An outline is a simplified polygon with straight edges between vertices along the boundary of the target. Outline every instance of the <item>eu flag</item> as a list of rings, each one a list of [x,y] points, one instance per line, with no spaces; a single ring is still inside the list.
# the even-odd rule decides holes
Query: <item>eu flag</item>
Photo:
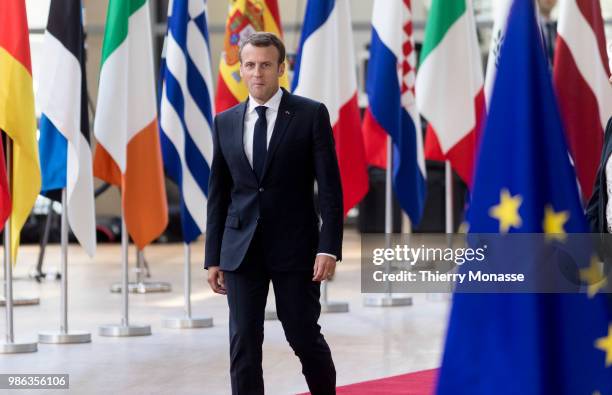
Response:
[[[587,232],[587,226],[580,203],[574,171],[570,163],[564,134],[532,0],[514,0],[508,19],[506,36],[502,44],[497,75],[476,166],[471,206],[467,215],[471,233],[549,233],[555,235],[574,232]],[[612,326],[607,296],[597,291],[594,295],[576,294],[455,294],[453,303],[437,390],[438,394],[612,394]]]

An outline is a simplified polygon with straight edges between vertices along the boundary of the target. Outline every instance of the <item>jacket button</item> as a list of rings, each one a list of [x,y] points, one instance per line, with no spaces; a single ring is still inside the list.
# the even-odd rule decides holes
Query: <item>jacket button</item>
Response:
[[[260,187],[259,190],[259,192],[264,192],[264,188],[262,187]]]

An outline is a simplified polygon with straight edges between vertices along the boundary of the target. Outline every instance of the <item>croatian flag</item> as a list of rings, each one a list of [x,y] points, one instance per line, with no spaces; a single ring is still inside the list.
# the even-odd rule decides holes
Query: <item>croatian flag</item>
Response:
[[[160,125],[161,146],[166,174],[178,184],[181,192],[181,214],[183,237],[184,243],[190,243],[205,231],[209,168],[212,158],[212,144],[213,100],[211,94],[213,90],[207,23],[206,2],[202,0],[175,0],[169,3],[168,30],[165,42],[165,50],[161,68]]]
[[[414,45],[411,0],[375,0],[372,21],[372,33],[366,90],[368,95],[369,105],[365,113],[363,128],[370,163],[386,168],[386,135],[391,136],[393,143],[393,184],[400,205],[415,225],[420,222],[425,201],[426,187],[426,173],[420,120],[416,106],[415,94],[416,54]]]
[[[364,197],[368,189],[368,177],[358,104],[355,58],[349,4],[347,0],[308,0],[300,44],[298,51],[292,86],[293,93],[324,103],[328,109],[333,130],[343,190],[343,201],[345,214]]]

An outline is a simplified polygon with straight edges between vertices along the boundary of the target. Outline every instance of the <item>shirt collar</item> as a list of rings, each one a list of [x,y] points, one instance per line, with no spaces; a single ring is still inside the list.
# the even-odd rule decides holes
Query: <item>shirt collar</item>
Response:
[[[258,104],[250,94],[249,97],[248,112],[250,113],[254,112],[256,107],[260,106],[265,106],[274,111],[278,111],[283,93],[283,91],[279,88],[277,92],[264,104]]]

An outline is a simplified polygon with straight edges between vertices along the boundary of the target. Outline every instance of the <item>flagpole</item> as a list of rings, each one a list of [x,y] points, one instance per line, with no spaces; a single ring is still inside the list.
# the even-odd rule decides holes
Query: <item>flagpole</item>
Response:
[[[129,237],[125,221],[125,211],[122,203],[121,208],[121,249],[122,271],[122,287],[121,291],[122,297],[122,313],[121,324],[100,326],[99,331],[100,336],[118,337],[137,336],[144,336],[151,335],[151,327],[148,325],[129,325],[128,280],[128,249]]]
[[[63,187],[61,196],[62,202],[61,225],[60,237],[61,249],[61,320],[59,332],[47,332],[39,333],[39,343],[63,344],[84,343],[91,342],[91,334],[87,332],[77,331],[73,332],[69,332],[68,325],[68,268],[68,230],[69,228],[67,214],[67,189]]]
[[[445,163],[445,225],[446,241],[447,247],[452,248],[453,241],[454,223],[453,191],[453,175],[450,161],[446,160]],[[444,293],[428,293],[426,296],[427,300],[436,302],[441,301],[447,301],[452,290],[450,288]]]
[[[189,243],[185,242],[184,245],[184,280],[185,316],[178,318],[168,318],[163,320],[163,326],[166,328],[178,329],[191,328],[204,328],[213,326],[213,319],[209,317],[201,318],[196,318],[192,317],[191,300],[191,248]]]
[[[450,161],[446,160],[445,163],[445,233],[448,235],[452,235],[454,229],[453,190],[452,168],[451,167]]]
[[[393,230],[393,206],[392,183],[393,161],[393,145],[391,136],[387,135],[387,152],[385,195],[385,243],[387,248],[390,247]],[[412,305],[412,298],[405,296],[397,296],[392,294],[391,286],[391,282],[386,281],[386,293],[382,294],[374,294],[366,295],[364,302],[364,306],[375,307],[381,307],[404,306]],[[390,263],[388,260],[385,265],[385,271],[388,275],[391,271]]]
[[[321,284],[321,295],[320,299],[321,309],[321,313],[349,313],[349,304],[346,302],[340,302],[328,301],[328,286],[329,280],[323,280]]]
[[[1,343],[0,354],[33,352],[37,352],[37,343],[16,343],[14,339],[13,308],[13,286],[11,244],[11,216],[9,216],[5,222],[4,233],[4,289],[6,322],[6,335],[5,342]],[[7,135],[6,140],[6,166],[7,182],[9,189],[9,195],[12,197],[12,141]]]
[[[136,281],[132,282],[128,282],[128,288],[129,292],[134,293],[143,294],[155,292],[171,292],[172,288],[170,283],[167,282],[149,281],[144,280],[143,273],[146,269],[146,264],[144,256],[144,250],[138,249],[136,253],[136,266],[135,270],[136,274]],[[123,285],[122,283],[116,283],[111,286],[110,291],[113,293],[121,293]]]

